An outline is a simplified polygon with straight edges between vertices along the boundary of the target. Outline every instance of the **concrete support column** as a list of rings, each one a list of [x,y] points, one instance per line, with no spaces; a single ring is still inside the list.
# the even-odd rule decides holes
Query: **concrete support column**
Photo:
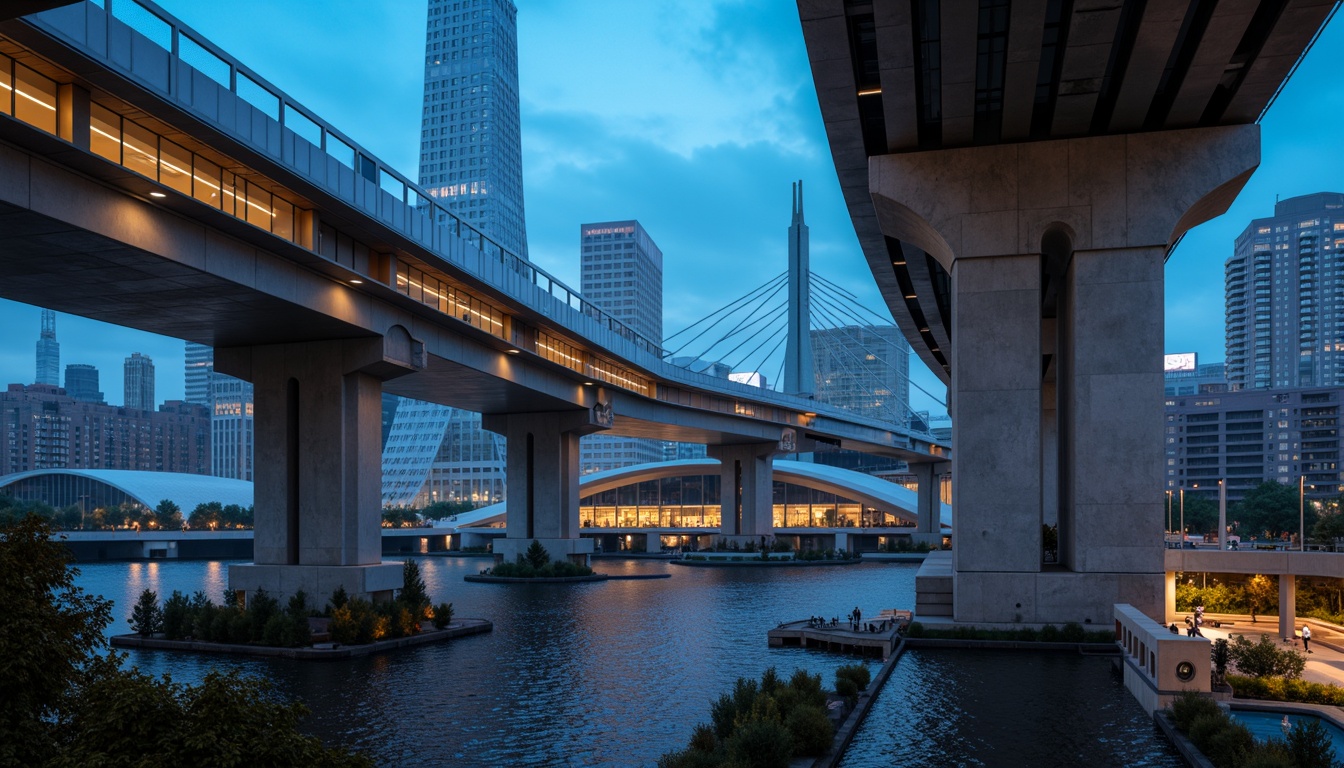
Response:
[[[1233,126],[891,154],[870,159],[870,188],[879,224],[886,236],[934,257],[951,276],[950,406],[953,417],[956,540],[954,547],[954,619],[970,623],[1107,623],[1115,603],[1129,603],[1152,618],[1163,614],[1161,530],[1162,435],[1160,410],[1164,257],[1184,231],[1224,211],[1260,160],[1257,126]],[[1042,526],[1058,524],[1059,565],[1042,569]],[[928,315],[931,297],[904,296],[894,300],[919,301]]]
[[[1176,602],[1176,572],[1165,572],[1164,577],[1164,602],[1165,606],[1164,615],[1164,623],[1168,625],[1177,621]]]
[[[506,437],[507,475],[505,492],[507,536],[494,542],[496,561],[512,561],[529,547],[533,540],[539,541],[554,560],[566,559],[586,565],[593,550],[593,540],[579,537],[579,437],[602,429],[591,410],[557,412],[483,415],[482,427]]]
[[[708,445],[708,455],[721,461],[720,476],[721,538],[742,543],[773,537],[773,456],[779,449],[777,442],[740,445]]]
[[[253,382],[255,401],[254,563],[229,567],[229,588],[249,595],[260,588],[281,599],[302,590],[320,607],[338,586],[353,596],[386,599],[401,585],[400,564],[381,562],[381,381],[423,367],[421,348],[397,328],[387,338],[331,341],[215,349],[215,369]]]
[[[652,554],[656,554],[662,551],[661,533],[647,533],[646,538],[645,552]]]
[[[1279,631],[1281,638],[1291,642],[1295,636],[1296,630],[1295,609],[1296,591],[1295,576],[1288,574],[1279,575]]]
[[[929,462],[909,465],[916,478],[917,488],[916,515],[916,528],[911,540],[915,542],[923,542],[932,546],[940,546],[942,541],[941,514],[941,474],[938,468],[946,466],[946,463],[935,464]]]

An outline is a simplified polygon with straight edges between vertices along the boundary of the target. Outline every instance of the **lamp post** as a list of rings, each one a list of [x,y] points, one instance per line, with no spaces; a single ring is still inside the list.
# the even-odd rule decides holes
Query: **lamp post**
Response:
[[[1166,532],[1169,535],[1172,525],[1172,499],[1173,493],[1170,489],[1165,491],[1168,510],[1168,518]]]
[[[1182,487],[1179,491],[1180,522],[1179,539],[1180,543],[1179,548],[1184,549],[1186,541],[1185,537],[1184,516],[1184,488]]]
[[[1218,480],[1219,488],[1219,517],[1218,540],[1218,547],[1220,552],[1227,549],[1226,497],[1227,485],[1225,479]]]
[[[1299,551],[1304,551],[1305,544],[1304,531],[1304,483],[1305,479],[1304,475],[1300,475],[1299,480]]]

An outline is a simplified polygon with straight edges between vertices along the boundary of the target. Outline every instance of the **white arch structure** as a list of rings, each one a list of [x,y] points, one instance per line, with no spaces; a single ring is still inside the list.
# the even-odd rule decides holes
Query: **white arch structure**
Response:
[[[842,468],[806,462],[777,459],[773,461],[774,479],[835,494],[911,522],[917,522],[917,493],[902,486],[870,475]],[[580,498],[644,481],[691,475],[719,474],[720,461],[708,458],[640,464],[591,474],[580,478]],[[457,515],[453,525],[458,528],[487,526],[504,521],[505,503],[499,503]],[[940,528],[950,529],[952,525],[952,508],[950,504],[939,503]]]

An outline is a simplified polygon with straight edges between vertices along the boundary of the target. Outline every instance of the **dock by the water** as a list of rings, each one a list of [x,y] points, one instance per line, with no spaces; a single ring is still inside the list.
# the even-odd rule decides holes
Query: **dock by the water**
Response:
[[[773,647],[793,647],[816,648],[836,652],[878,656],[882,658],[888,658],[901,639],[901,631],[909,620],[909,611],[892,611],[883,613],[875,624],[884,628],[877,631],[868,631],[866,622],[857,631],[847,620],[834,625],[803,620],[786,622],[768,631],[768,644]]]

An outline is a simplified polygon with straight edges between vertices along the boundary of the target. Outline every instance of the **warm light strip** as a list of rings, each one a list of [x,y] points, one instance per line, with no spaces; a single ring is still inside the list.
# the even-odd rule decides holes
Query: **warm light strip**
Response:
[[[54,105],[47,103],[21,90],[16,90],[15,93],[37,104],[54,112],[56,108]]]

